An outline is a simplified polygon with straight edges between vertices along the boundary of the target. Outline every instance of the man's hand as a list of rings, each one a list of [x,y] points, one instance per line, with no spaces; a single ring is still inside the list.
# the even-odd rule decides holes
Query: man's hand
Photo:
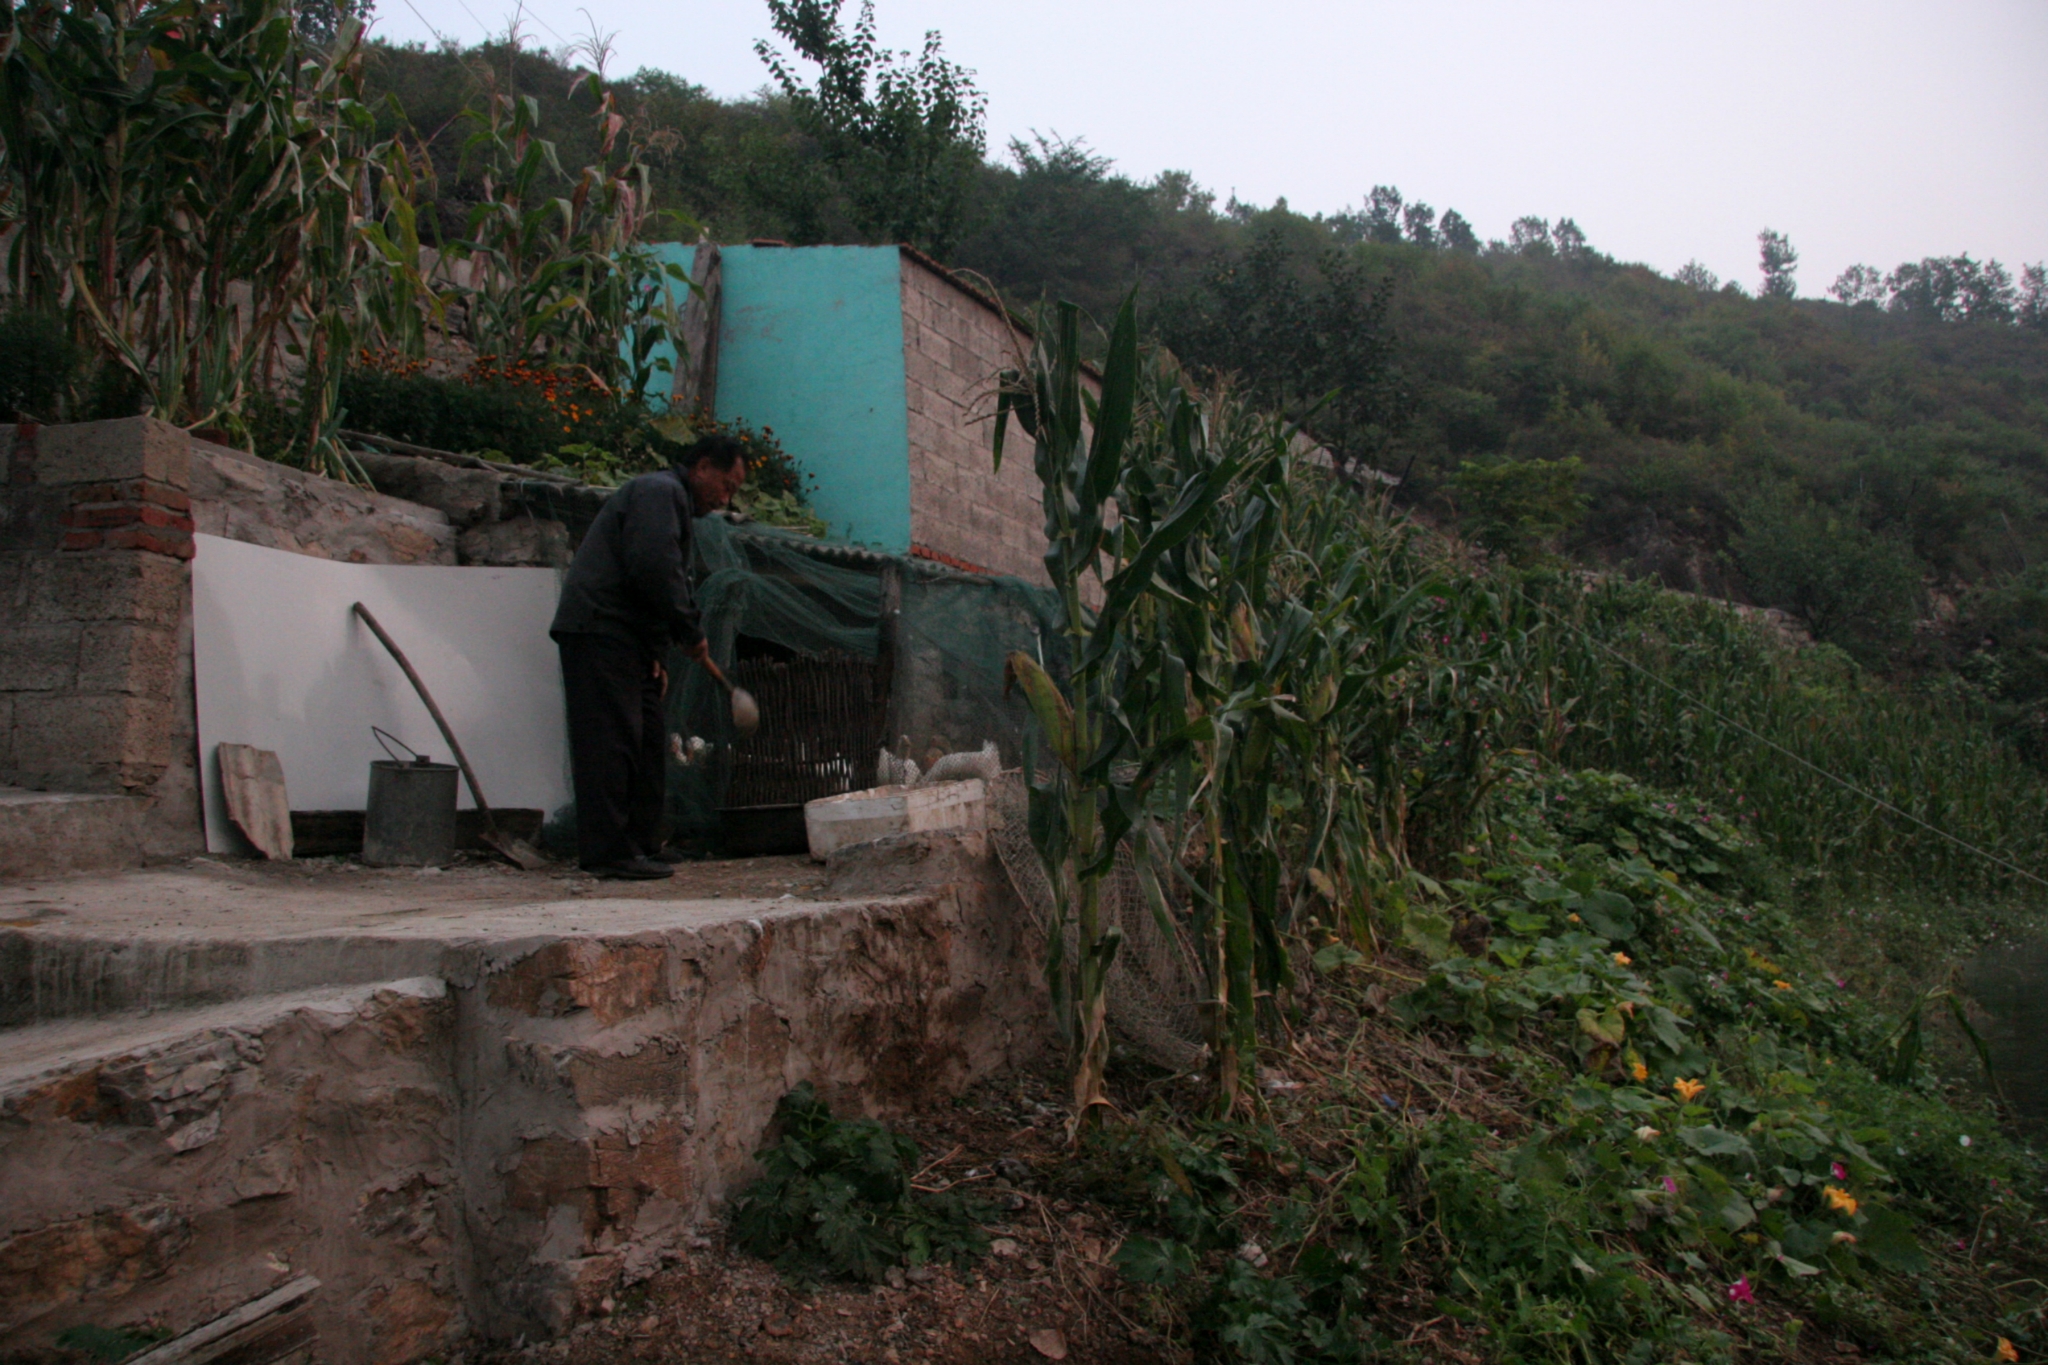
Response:
[[[652,676],[658,680],[660,685],[660,695],[664,700],[670,683],[669,674],[660,660],[656,659],[653,663]]]

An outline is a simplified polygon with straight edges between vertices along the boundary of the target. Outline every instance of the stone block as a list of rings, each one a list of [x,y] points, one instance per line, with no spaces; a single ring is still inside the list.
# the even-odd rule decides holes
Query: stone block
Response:
[[[142,553],[64,556],[33,561],[26,568],[27,621],[47,623],[118,620],[174,625],[182,616],[190,571],[184,563],[170,556]]]
[[[116,795],[93,796],[0,788],[0,878],[24,878],[91,870],[139,866],[143,859],[140,806],[135,798]]]
[[[9,629],[6,649],[0,651],[0,692],[50,692],[72,687],[76,677],[83,629],[79,624],[67,623],[19,626]]]
[[[35,479],[44,485],[146,479],[184,489],[190,483],[191,439],[182,429],[154,418],[140,417],[41,427],[36,435]]]
[[[112,791],[147,786],[169,763],[172,705],[168,698],[148,698],[130,695],[95,695],[22,693],[15,696],[14,764],[24,781],[39,780],[43,785],[77,791]]]
[[[434,459],[356,451],[356,455],[379,492],[442,511],[457,529],[496,523],[501,513],[501,476],[489,470],[466,469]]]
[[[177,684],[177,632],[175,628],[127,621],[90,623],[84,627],[78,655],[77,690],[90,693],[129,693],[164,698],[173,695]]]
[[[565,567],[572,557],[567,526],[562,521],[524,517],[519,518],[472,527],[461,532],[457,544],[459,560],[461,564],[519,567]]]

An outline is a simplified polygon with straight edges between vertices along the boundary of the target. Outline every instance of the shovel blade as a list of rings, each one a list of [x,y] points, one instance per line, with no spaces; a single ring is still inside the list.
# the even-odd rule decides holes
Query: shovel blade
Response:
[[[536,871],[548,866],[548,859],[523,840],[498,830],[487,830],[479,836],[483,843],[525,871]]]

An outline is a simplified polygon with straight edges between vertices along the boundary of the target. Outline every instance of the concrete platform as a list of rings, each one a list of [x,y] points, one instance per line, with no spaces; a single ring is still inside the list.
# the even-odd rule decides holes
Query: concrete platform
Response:
[[[10,1027],[0,1031],[0,1356],[40,1352],[67,1326],[155,1320],[183,1332],[306,1275],[318,1276],[313,1359],[344,1365],[399,1365],[445,1353],[464,1336],[557,1333],[623,1283],[653,1272],[745,1177],[777,1098],[807,1079],[843,1109],[876,1114],[942,1096],[1045,1047],[1047,1017],[1023,920],[979,837],[924,836],[851,853],[823,877],[797,858],[702,866],[655,890],[474,867],[440,876],[215,863],[0,888],[0,986]]]
[[[371,868],[341,860],[279,864],[208,859],[108,876],[49,877],[0,885],[0,1029],[64,1018],[192,1007],[265,994],[429,975],[471,980],[489,962],[561,935],[628,933],[782,914],[816,902],[824,881],[805,860],[776,858],[686,866],[675,882],[604,884],[570,871],[526,875],[491,863],[433,872]]]
[[[135,800],[122,795],[45,792],[0,785],[0,878],[18,878],[140,866],[144,860],[141,805]]]

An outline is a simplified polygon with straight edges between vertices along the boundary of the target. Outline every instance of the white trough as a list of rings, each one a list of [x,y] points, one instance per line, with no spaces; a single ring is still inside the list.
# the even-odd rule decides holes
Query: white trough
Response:
[[[988,824],[987,786],[978,778],[919,787],[886,786],[813,800],[806,804],[805,815],[810,856],[820,862],[842,848],[894,835],[939,830],[983,830]]]

